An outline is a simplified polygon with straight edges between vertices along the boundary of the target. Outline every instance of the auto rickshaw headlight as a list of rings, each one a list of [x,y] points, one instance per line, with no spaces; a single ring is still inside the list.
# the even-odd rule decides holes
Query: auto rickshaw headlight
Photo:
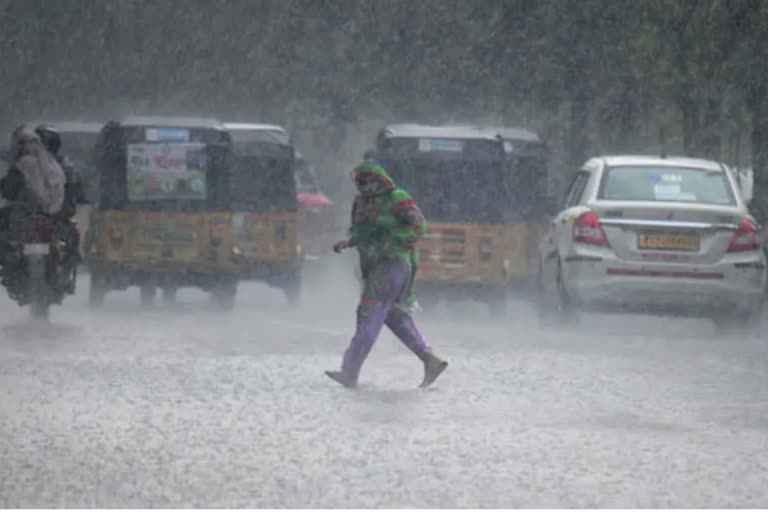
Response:
[[[487,262],[491,260],[492,252],[493,247],[490,238],[484,238],[480,240],[478,246],[479,257],[481,261]]]
[[[222,239],[218,231],[211,230],[209,234],[210,243],[213,248],[218,248],[222,243]]]
[[[274,240],[279,243],[284,242],[287,238],[287,228],[285,222],[280,222],[275,226],[274,233]]]
[[[112,230],[110,233],[110,239],[113,245],[118,246],[118,247],[122,245],[123,241],[123,236],[121,232],[117,230]]]

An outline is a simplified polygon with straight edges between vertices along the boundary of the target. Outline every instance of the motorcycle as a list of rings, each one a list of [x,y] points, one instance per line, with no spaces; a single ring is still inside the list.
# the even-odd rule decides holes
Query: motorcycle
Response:
[[[51,216],[37,214],[19,220],[14,230],[15,235],[7,245],[9,250],[5,258],[2,270],[2,283],[6,288],[9,295],[21,308],[29,304],[32,317],[36,319],[47,319],[51,305],[61,303],[65,295],[74,293],[74,282],[76,275],[76,268],[68,268],[64,260],[63,242],[60,238],[55,220]]]

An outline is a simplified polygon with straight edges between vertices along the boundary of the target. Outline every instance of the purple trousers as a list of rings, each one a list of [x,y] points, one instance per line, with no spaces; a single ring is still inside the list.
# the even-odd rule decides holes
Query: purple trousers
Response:
[[[343,357],[342,371],[351,376],[357,377],[364,362],[370,352],[384,325],[388,327],[400,341],[422,360],[431,352],[431,347],[416,326],[405,304],[408,294],[411,272],[410,260],[405,258],[379,260],[366,274],[364,280],[365,285],[360,303],[357,309],[357,322],[356,331]]]

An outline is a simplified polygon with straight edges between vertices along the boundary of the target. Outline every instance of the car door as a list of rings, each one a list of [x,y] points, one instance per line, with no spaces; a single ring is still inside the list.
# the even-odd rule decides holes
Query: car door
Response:
[[[572,183],[571,193],[567,196],[561,210],[553,221],[553,228],[555,236],[556,250],[557,254],[561,257],[569,252],[572,242],[573,221],[583,211],[584,195],[592,175],[590,171],[586,169],[582,169],[577,173]]]
[[[581,169],[572,179],[567,189],[557,215],[551,220],[547,234],[542,242],[541,259],[542,269],[548,273],[551,269],[552,263],[556,262],[563,243],[567,243],[567,239],[563,238],[568,234],[567,229],[570,225],[568,221],[573,209],[579,204],[592,173],[585,169]]]

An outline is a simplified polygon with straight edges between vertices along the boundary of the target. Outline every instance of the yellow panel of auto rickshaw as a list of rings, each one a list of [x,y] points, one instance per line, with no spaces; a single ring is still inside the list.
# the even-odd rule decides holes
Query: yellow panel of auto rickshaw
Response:
[[[516,226],[472,224],[440,223],[431,222],[424,238],[420,243],[420,263],[416,280],[427,281],[437,281],[457,283],[469,283],[488,284],[505,282],[508,276],[509,258],[509,241],[514,238]]]
[[[229,172],[227,156],[231,148],[228,136],[218,121],[211,119],[129,117],[119,121],[111,121],[103,129],[96,146],[96,158],[100,171],[98,207],[91,212],[91,234],[88,255],[98,268],[123,263],[135,270],[148,272],[222,268],[233,265],[230,196],[227,177]]]
[[[233,212],[233,227],[236,245],[242,260],[248,267],[281,268],[285,270],[298,268],[301,258],[297,231],[298,205],[295,176],[295,149],[286,130],[280,126],[255,123],[224,123],[233,140],[233,156],[232,191],[234,203]]]
[[[294,262],[300,255],[297,240],[297,231],[296,212],[248,212],[248,213],[233,213],[234,239],[235,244],[245,262],[287,263]]]
[[[165,267],[178,267],[187,265],[213,268],[232,265],[233,244],[231,228],[231,216],[227,213],[210,212],[200,213],[178,212],[106,211],[98,213],[96,252],[104,262],[125,264],[135,266],[151,266],[155,264]]]

